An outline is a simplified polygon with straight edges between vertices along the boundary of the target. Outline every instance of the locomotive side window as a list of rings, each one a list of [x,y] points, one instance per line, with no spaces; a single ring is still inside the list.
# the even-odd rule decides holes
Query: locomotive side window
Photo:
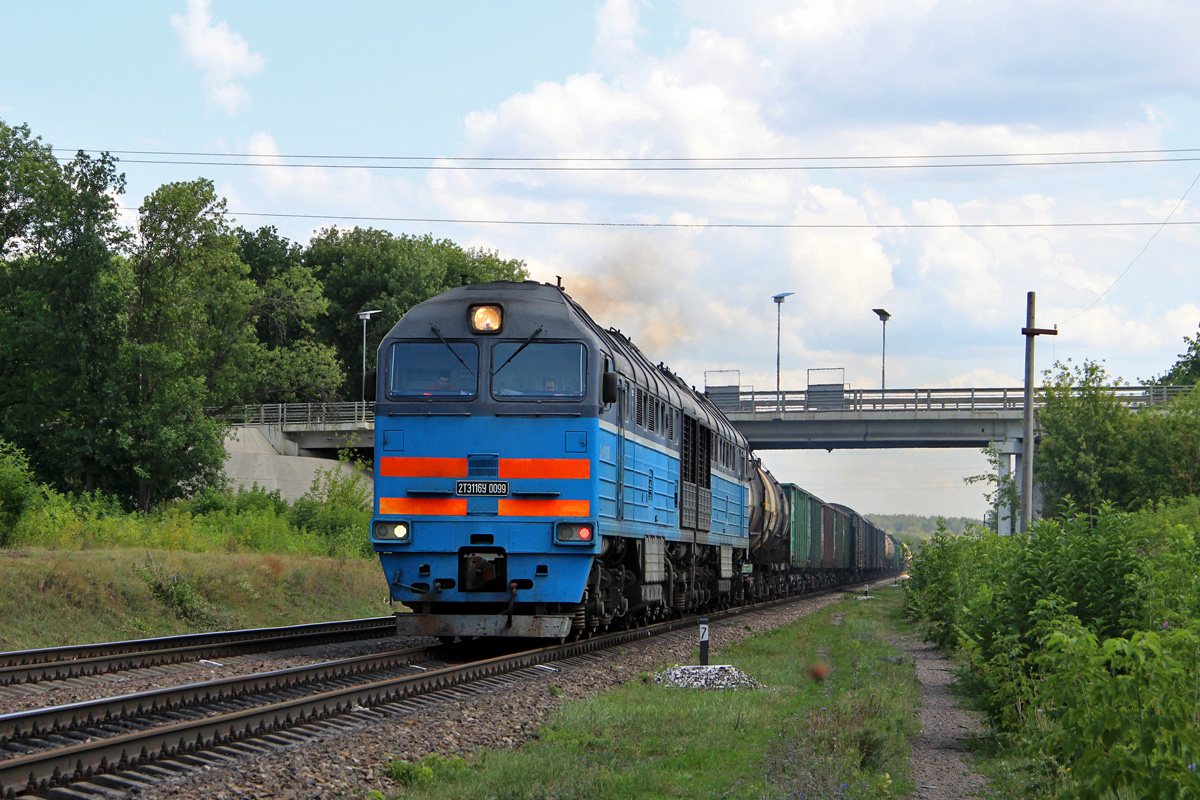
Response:
[[[530,342],[496,342],[492,354],[492,395],[498,399],[557,399],[572,400],[582,398],[586,389],[586,351],[583,344],[572,342]]]
[[[425,342],[401,341],[392,345],[389,357],[389,373],[388,396],[394,398],[467,399],[475,397],[478,391],[478,346],[472,342]]]

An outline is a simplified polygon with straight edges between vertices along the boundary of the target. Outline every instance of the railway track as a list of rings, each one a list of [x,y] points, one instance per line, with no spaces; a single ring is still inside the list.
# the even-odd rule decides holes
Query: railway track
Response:
[[[316,727],[338,725],[339,718],[362,713],[387,713],[390,708],[407,707],[433,693],[458,690],[483,691],[500,676],[520,670],[545,669],[550,662],[579,658],[587,654],[695,625],[700,617],[691,617],[630,631],[621,631],[576,642],[455,664],[441,660],[452,654],[447,648],[413,648],[238,678],[231,678],[89,702],[0,716],[0,796],[80,798],[123,792],[161,778],[200,769],[252,753],[300,741]],[[806,595],[704,615],[715,621],[814,596]]]
[[[393,636],[395,631],[394,616],[355,620],[158,638],[0,653],[0,687],[46,681],[63,680],[183,662],[224,657],[252,652],[264,652],[336,642]]]

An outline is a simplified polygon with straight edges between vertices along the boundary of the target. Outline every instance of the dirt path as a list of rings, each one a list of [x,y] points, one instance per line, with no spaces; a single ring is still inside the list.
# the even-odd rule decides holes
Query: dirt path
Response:
[[[921,735],[914,744],[911,760],[913,778],[917,788],[908,800],[954,800],[981,795],[987,781],[972,770],[970,755],[962,742],[985,731],[979,715],[961,707],[949,688],[952,680],[951,663],[933,646],[909,637],[898,637],[895,644],[914,660],[917,676],[922,686]]]

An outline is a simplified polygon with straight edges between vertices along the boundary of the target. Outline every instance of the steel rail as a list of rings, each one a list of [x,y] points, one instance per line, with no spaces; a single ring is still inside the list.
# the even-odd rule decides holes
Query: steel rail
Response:
[[[0,762],[0,795],[7,799],[23,792],[45,792],[54,787],[88,779],[96,775],[175,758],[341,715],[358,709],[374,707],[552,661],[561,660],[694,626],[703,618],[716,621],[853,588],[847,586],[693,616],[577,641],[430,671],[339,688],[259,706],[68,745],[60,749],[26,755]]]
[[[70,678],[179,662],[203,657],[218,657],[260,650],[272,650],[319,642],[350,639],[381,638],[395,634],[395,618],[391,616],[270,628],[263,628],[94,644],[78,645],[0,653],[0,685],[5,685]]]
[[[44,708],[16,712],[0,715],[0,745],[51,735],[61,735],[85,728],[118,724],[142,716],[182,710],[279,690],[300,688],[318,680],[338,680],[409,664],[429,658],[442,644],[428,647],[415,647],[242,676],[235,676]]]

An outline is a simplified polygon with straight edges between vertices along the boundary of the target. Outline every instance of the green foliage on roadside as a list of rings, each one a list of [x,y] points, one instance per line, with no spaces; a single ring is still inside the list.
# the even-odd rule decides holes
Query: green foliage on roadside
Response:
[[[181,620],[201,626],[212,626],[216,621],[202,594],[196,590],[187,577],[179,572],[169,569],[155,560],[152,554],[147,553],[146,560],[142,563],[135,566],[136,573],[146,582],[155,598]]]
[[[26,456],[20,449],[10,443],[0,440],[0,547],[8,546],[13,526],[25,510],[36,499],[37,487]]]
[[[1186,351],[1178,356],[1176,363],[1166,372],[1156,378],[1144,380],[1141,382],[1163,385],[1188,386],[1200,384],[1200,333],[1195,336],[1185,336],[1184,341],[1187,346]]]
[[[1045,494],[1046,514],[1054,517],[1067,510],[1067,498],[1085,512],[1093,513],[1105,504],[1126,512],[1149,508],[1167,500],[1191,496],[1200,491],[1200,389],[1166,403],[1133,410],[1118,400],[1109,388],[1122,384],[1095,362],[1087,361],[1081,366],[1059,363],[1054,374],[1049,373],[1043,390],[1044,404],[1037,414],[1041,433],[1034,473]]]
[[[48,549],[0,550],[0,651],[173,635],[210,630],[225,630],[388,615],[387,585],[377,562],[306,555],[213,552],[193,553],[146,548],[105,547],[82,550]]]
[[[1200,684],[1200,499],[1192,499],[1130,515],[1103,504],[1092,514],[1070,505],[1060,518],[1035,522],[1029,535],[1002,537],[980,529],[965,536],[939,535],[924,546],[911,567],[906,599],[907,612],[926,623],[931,639],[959,653],[961,683],[985,713],[1012,761],[1026,765],[1022,789],[1028,796],[1099,800],[1103,798],[1182,797],[1200,789],[1195,773],[1200,760]]]
[[[147,513],[125,511],[115,497],[98,492],[87,494],[66,494],[36,483],[21,450],[0,440],[0,548],[42,548],[72,550],[127,547],[196,552],[251,552],[330,556],[341,558],[374,558],[368,535],[371,496],[369,487],[344,461],[318,472],[310,491],[290,506],[277,491],[268,492],[257,486],[236,490],[209,486],[191,497],[162,505]]]

